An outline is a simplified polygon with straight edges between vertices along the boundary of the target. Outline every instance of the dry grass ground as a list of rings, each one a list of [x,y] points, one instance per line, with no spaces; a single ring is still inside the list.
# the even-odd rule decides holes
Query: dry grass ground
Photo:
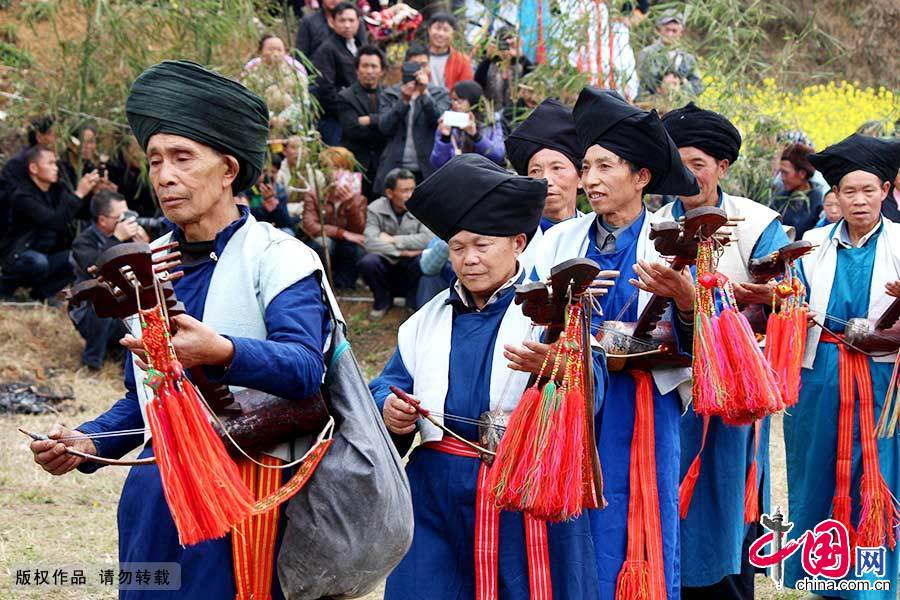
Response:
[[[96,577],[96,569],[115,567],[117,554],[116,529],[116,504],[126,473],[124,468],[105,468],[90,476],[74,473],[58,478],[47,475],[32,462],[27,439],[15,430],[18,426],[34,431],[46,431],[55,420],[74,426],[106,409],[122,393],[121,370],[109,362],[99,374],[78,368],[82,342],[62,311],[54,309],[0,306],[0,381],[30,379],[72,388],[76,400],[60,405],[58,415],[29,416],[21,415],[0,415],[0,598],[58,599],[62,600],[115,598],[113,590],[68,590],[64,588],[12,590],[16,567],[84,567],[88,577]],[[351,341],[367,377],[375,376],[394,348],[396,328],[407,313],[402,309],[393,309],[381,323],[367,320],[368,303],[344,303],[345,316],[350,325]],[[780,418],[773,423],[772,441],[773,503],[786,506],[786,488]],[[777,596],[769,580],[757,577],[757,598],[794,598],[800,595],[789,592]],[[379,591],[368,596],[367,600],[382,598]]]

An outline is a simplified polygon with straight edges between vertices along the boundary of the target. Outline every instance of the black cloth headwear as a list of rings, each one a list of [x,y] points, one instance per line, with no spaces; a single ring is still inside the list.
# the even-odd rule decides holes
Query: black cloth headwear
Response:
[[[513,167],[522,176],[528,175],[528,164],[532,156],[543,149],[555,150],[566,156],[575,166],[576,170],[580,171],[582,154],[578,141],[572,109],[557,100],[547,98],[509,135],[506,141],[506,155]]]
[[[889,181],[893,184],[900,167],[900,141],[891,141],[857,134],[853,134],[840,142],[829,147],[821,152],[809,155],[809,160],[817,170],[821,172],[829,185],[837,186],[843,177],[853,171],[860,170],[875,174],[883,181]]]
[[[617,92],[589,87],[585,87],[580,94],[573,111],[577,134],[583,156],[591,145],[597,144],[639,167],[648,168],[652,175],[649,185],[644,189],[644,193],[689,196],[700,194],[700,190],[693,175],[682,163],[676,146],[667,133],[656,111],[647,112],[629,104]]]
[[[489,236],[505,237],[525,233],[529,241],[539,226],[546,197],[547,181],[515,175],[483,156],[475,153],[457,155],[417,186],[406,206],[409,211],[434,233],[446,241],[461,230]]]
[[[186,137],[226,154],[234,156],[239,162],[239,172],[232,185],[233,193],[239,193],[257,182],[266,158],[269,115],[265,102],[240,84],[192,62],[184,61],[164,61],[145,70],[133,83],[126,104],[127,119],[141,147],[146,151],[149,139],[158,132]]]
[[[729,120],[719,113],[697,107],[691,102],[685,106],[667,113],[661,118],[667,132],[678,148],[695,147],[718,160],[727,159],[731,165],[738,159],[742,140],[740,133]]]

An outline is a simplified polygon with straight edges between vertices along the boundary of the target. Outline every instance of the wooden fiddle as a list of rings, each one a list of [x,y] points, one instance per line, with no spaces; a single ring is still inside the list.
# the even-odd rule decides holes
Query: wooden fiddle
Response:
[[[748,264],[748,270],[754,283],[763,285],[773,279],[784,276],[789,265],[813,250],[815,246],[808,240],[799,240],[787,244],[767,255],[756,259],[751,259]],[[742,308],[741,312],[743,313],[754,332],[759,335],[766,335],[768,316],[762,305],[754,304]]]
[[[844,332],[844,337],[853,347],[868,353],[893,353],[900,350],[900,298],[895,298],[873,325],[867,318],[857,318],[849,320]]]
[[[590,325],[593,306],[589,288],[600,271],[599,265],[590,259],[574,258],[563,262],[551,269],[549,280],[516,285],[514,302],[522,306],[523,314],[531,318],[534,324],[546,326],[546,333],[543,341],[548,344],[557,341],[564,329],[566,309],[572,303],[582,303],[582,359],[584,363],[583,395],[585,400],[588,432],[589,453],[591,457],[595,497],[602,503],[602,476],[596,444],[596,436],[593,416],[595,412],[593,364],[592,350],[589,342],[591,338]]]
[[[612,371],[674,367],[688,367],[692,364],[689,356],[678,354],[672,322],[661,320],[672,299],[653,294],[635,323],[619,321],[605,321],[598,334],[599,342],[606,352],[608,369]],[[716,207],[700,207],[686,212],[681,220],[652,224],[649,236],[659,254],[670,258],[670,267],[678,272],[696,262],[699,241],[716,236],[722,244],[727,243],[727,237],[716,234],[718,230],[730,222],[725,211]]]
[[[157,306],[161,297],[169,317],[184,313],[184,305],[177,300],[172,283],[183,274],[168,271],[180,264],[180,253],[176,251],[177,242],[153,249],[147,243],[134,242],[117,245],[101,254],[96,264],[87,271],[95,278],[74,285],[69,294],[69,302],[76,306],[83,302],[91,302],[98,317],[124,319],[137,315],[139,311]],[[319,432],[330,417],[322,392],[301,400],[284,399],[257,390],[243,389],[233,394],[227,386],[210,381],[202,367],[189,368],[190,378],[210,407],[223,421],[225,429],[243,450],[261,450],[295,439],[300,435]],[[222,438],[230,452],[237,455],[238,450],[221,431]],[[170,321],[173,335],[176,324]]]

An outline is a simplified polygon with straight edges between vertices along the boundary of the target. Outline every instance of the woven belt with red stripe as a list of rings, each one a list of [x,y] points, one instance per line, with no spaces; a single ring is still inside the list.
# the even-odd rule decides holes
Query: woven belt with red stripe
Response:
[[[880,470],[875,430],[873,387],[867,356],[849,348],[839,339],[827,331],[823,331],[819,342],[839,345],[839,379],[840,399],[836,469],[836,483],[832,517],[847,526],[853,548],[857,545],[872,547],[884,545],[886,536],[888,545],[892,550],[895,545],[894,529],[898,517],[895,502]],[[858,531],[851,524],[852,503],[851,496],[855,394],[854,385],[859,396],[860,436],[862,451],[863,473],[860,484],[862,510]],[[855,557],[855,553],[851,552],[851,562]]]
[[[474,545],[476,588],[476,600],[495,600],[498,596],[498,585],[499,511],[489,490],[490,467],[482,461],[479,471],[476,498],[475,528]],[[524,518],[529,574],[530,597],[534,600],[552,600],[552,593],[546,523],[525,513]],[[439,441],[424,443],[425,448],[457,456],[480,459],[479,453],[454,438],[445,438]]]

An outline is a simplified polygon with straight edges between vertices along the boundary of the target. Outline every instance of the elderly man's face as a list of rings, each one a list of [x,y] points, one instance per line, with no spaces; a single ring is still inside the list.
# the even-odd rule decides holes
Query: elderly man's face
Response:
[[[842,214],[849,227],[865,232],[874,227],[881,217],[882,203],[890,188],[890,182],[883,182],[877,175],[857,169],[843,176],[835,190]]]
[[[694,196],[679,196],[687,210],[704,206],[715,206],[718,201],[718,187],[720,179],[727,173],[729,164],[727,160],[718,160],[696,147],[689,146],[678,148],[683,163],[692,172],[700,187],[701,193]]]
[[[480,295],[488,295],[500,287],[515,273],[517,256],[524,250],[527,240],[525,234],[508,237],[486,236],[463,230],[449,239],[450,258],[453,269],[463,286],[473,294]]]
[[[236,159],[221,154],[209,147],[184,137],[170,134],[156,134],[150,138],[147,149],[150,180],[159,200],[163,213],[167,218],[181,227],[198,222],[221,200],[223,193],[230,193],[231,184],[237,174]]]

